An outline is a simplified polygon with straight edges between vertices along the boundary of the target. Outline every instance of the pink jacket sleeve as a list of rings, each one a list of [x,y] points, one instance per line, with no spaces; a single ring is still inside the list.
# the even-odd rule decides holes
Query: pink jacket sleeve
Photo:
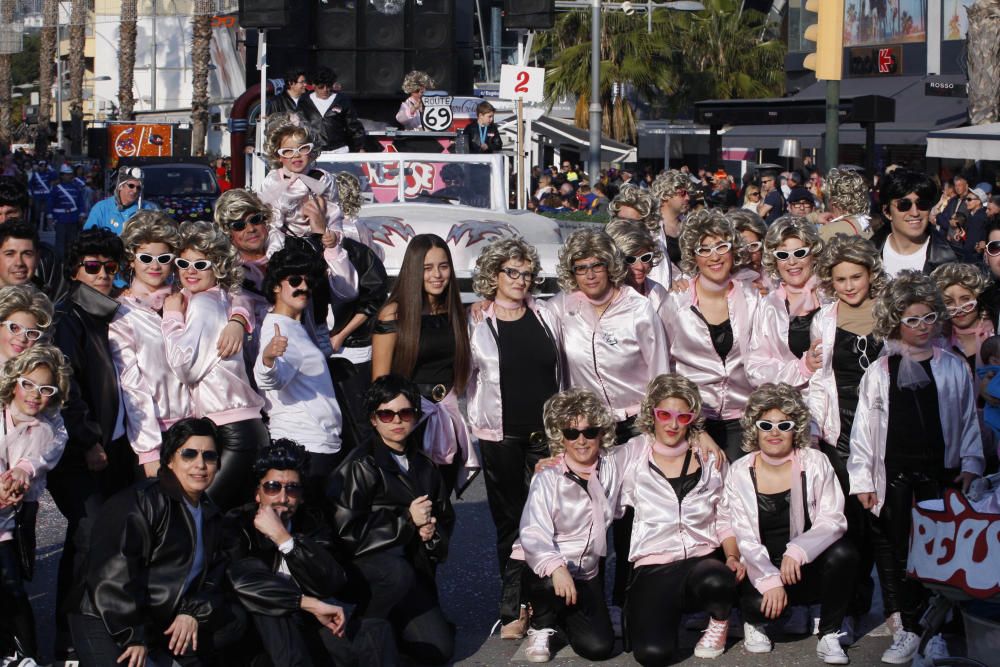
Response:
[[[347,253],[341,244],[333,248],[325,248],[323,255],[327,265],[327,275],[332,297],[344,301],[353,301],[358,295],[358,276],[355,268],[350,261]]]
[[[819,462],[815,475],[809,475],[814,488],[806,490],[815,500],[815,511],[808,531],[791,538],[785,554],[797,560],[801,564],[811,563],[836,541],[846,533],[847,523],[844,513],[844,497],[832,466],[825,459],[816,457]]]
[[[521,517],[519,539],[528,565],[540,578],[549,576],[559,567],[566,564],[556,542],[554,522],[552,514],[555,506],[554,498],[553,475],[548,470],[534,476],[531,482],[527,500]]]
[[[649,381],[660,375],[670,373],[670,355],[668,349],[668,338],[659,316],[650,303],[646,300],[645,307],[648,313],[636,317],[636,333],[647,368]]]
[[[189,298],[186,314],[175,311],[167,311],[163,312],[162,330],[165,340],[167,361],[176,376],[186,385],[196,385],[216,366],[220,359],[216,349],[216,338],[213,334],[217,326],[212,320],[218,315],[202,306],[208,300],[208,296],[201,298]]]
[[[122,398],[125,408],[125,422],[129,441],[138,458],[140,464],[158,460],[162,438],[152,386],[143,376],[136,351],[136,338],[133,328],[126,318],[119,317],[113,320],[109,328],[108,339],[113,361],[118,372]]]

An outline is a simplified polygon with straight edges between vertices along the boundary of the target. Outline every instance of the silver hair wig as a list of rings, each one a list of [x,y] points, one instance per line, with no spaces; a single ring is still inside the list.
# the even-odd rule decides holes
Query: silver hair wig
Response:
[[[498,276],[504,263],[511,259],[529,263],[529,271],[537,274],[540,269],[540,260],[536,249],[520,237],[500,237],[484,247],[476,261],[472,285],[474,292],[485,299],[491,300],[496,297]],[[529,291],[534,292],[538,290],[538,285],[532,282],[528,286]]]
[[[656,177],[650,187],[650,191],[655,201],[659,202],[672,198],[679,190],[689,190],[692,184],[688,176],[677,170],[670,170]]]
[[[799,240],[810,249],[810,255],[816,261],[822,252],[824,244],[814,225],[804,217],[789,215],[784,215],[775,220],[768,229],[764,237],[762,264],[768,275],[775,279],[779,279],[778,264],[773,254],[784,241],[794,238]]]
[[[180,237],[177,250],[179,254],[188,248],[201,253],[212,262],[212,270],[220,288],[231,293],[239,292],[243,277],[243,270],[238,252],[231,242],[228,235],[212,223],[204,221],[187,221],[180,225]]]
[[[309,125],[296,113],[280,113],[267,116],[267,126],[265,152],[272,168],[279,168],[281,163],[277,152],[284,140],[289,137],[296,137],[303,144],[315,142]],[[311,155],[316,155],[315,146]]]
[[[631,184],[625,184],[620,188],[618,193],[611,201],[609,205],[609,212],[612,217],[618,217],[622,208],[627,207],[635,209],[641,217],[641,221],[651,233],[657,233],[659,228],[659,203],[649,192]]]
[[[829,197],[830,206],[838,209],[843,215],[869,215],[871,205],[869,189],[863,177],[855,171],[834,168],[829,171],[826,180],[826,187]]]
[[[214,213],[214,221],[222,229],[228,233],[232,223],[240,221],[249,214],[262,213],[270,218],[272,214],[272,209],[260,199],[256,193],[245,189],[230,189],[222,194],[216,202]]]
[[[543,418],[546,438],[552,455],[558,455],[565,450],[561,428],[574,428],[574,423],[579,416],[585,418],[591,426],[603,428],[600,445],[604,449],[610,449],[615,443],[615,422],[605,403],[589,390],[579,389],[570,389],[558,393],[549,398],[544,405]]]
[[[918,271],[904,270],[891,280],[875,301],[873,312],[874,321],[873,334],[879,340],[899,338],[899,330],[904,313],[912,305],[923,304],[938,315],[938,320],[934,326],[938,329],[949,316],[941,293],[932,278]]]
[[[724,242],[732,243],[731,253],[734,259],[734,269],[747,261],[748,257],[745,247],[745,241],[736,228],[732,220],[717,209],[710,209],[706,208],[694,212],[688,215],[682,225],[679,241],[681,256],[681,270],[686,274],[692,276],[697,274],[698,270],[695,258],[695,249],[701,245],[703,239],[708,236],[716,236]]]
[[[837,234],[825,244],[827,245],[815,264],[814,271],[820,283],[820,291],[829,296],[835,296],[832,273],[834,268],[841,263],[851,263],[865,267],[870,273],[870,296],[875,297],[884,289],[887,281],[880,254],[873,244],[868,240],[856,235]]]
[[[740,421],[742,432],[742,448],[746,453],[759,450],[759,436],[756,422],[761,419],[763,414],[772,409],[781,410],[795,425],[793,443],[794,448],[805,449],[811,447],[810,412],[800,391],[785,383],[765,383],[751,393],[746,407]]]
[[[977,299],[988,286],[988,281],[982,272],[977,266],[966,263],[952,262],[936,267],[930,275],[937,288],[942,294],[951,286],[958,285],[966,289]]]
[[[568,293],[578,290],[576,278],[572,271],[573,262],[594,256],[598,261],[606,263],[610,283],[614,287],[618,287],[624,282],[626,275],[624,256],[606,232],[588,229],[577,229],[567,238],[559,253],[559,264],[557,270],[558,283],[562,291]]]
[[[346,171],[341,171],[336,173],[335,178],[339,203],[345,218],[356,218],[360,212],[363,204],[360,182],[356,176]]]
[[[54,317],[54,307],[48,296],[30,284],[16,285],[0,288],[0,322],[5,321],[13,314],[19,312],[24,312],[33,316],[37,323],[37,328],[46,329],[52,324]]]
[[[405,75],[402,85],[403,92],[409,95],[421,88],[430,89],[435,86],[435,81],[424,71],[414,70]]]
[[[687,428],[688,439],[704,429],[704,418],[702,414],[702,400],[699,389],[691,380],[678,374],[671,373],[658,375],[648,384],[645,396],[641,404],[635,423],[637,428],[644,433],[651,434],[655,433],[655,423],[654,410],[658,404],[669,398],[677,398],[687,402],[690,411],[696,415],[695,419]]]
[[[49,344],[39,344],[10,359],[4,364],[0,378],[0,402],[7,407],[11,404],[18,378],[33,371],[40,366],[47,366],[53,374],[55,384],[58,388],[58,393],[50,398],[45,410],[47,414],[57,413],[68,397],[72,370],[64,355],[59,348]]]
[[[168,246],[171,252],[175,252],[179,239],[178,226],[174,220],[161,211],[147,210],[140,210],[128,220],[121,235],[121,239],[124,246],[124,256],[127,263],[135,261],[135,253],[139,246],[151,243],[162,243]]]
[[[654,254],[652,263],[654,266],[659,264],[663,258],[663,254],[658,244],[646,228],[639,221],[617,218],[607,224],[605,228],[606,233],[611,237],[624,256],[638,256],[648,251]]]

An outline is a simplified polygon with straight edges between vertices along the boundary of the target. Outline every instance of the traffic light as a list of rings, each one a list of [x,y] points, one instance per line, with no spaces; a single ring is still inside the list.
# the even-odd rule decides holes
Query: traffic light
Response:
[[[815,51],[807,55],[804,62],[804,67],[815,71],[817,80],[841,80],[842,75],[844,13],[845,0],[807,0],[805,9],[817,15],[817,23],[808,26],[804,34],[805,39],[816,43]]]

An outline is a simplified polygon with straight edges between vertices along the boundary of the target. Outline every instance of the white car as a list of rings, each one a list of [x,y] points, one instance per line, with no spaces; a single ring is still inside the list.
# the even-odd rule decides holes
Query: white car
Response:
[[[507,160],[501,155],[436,154],[432,153],[322,153],[315,166],[332,173],[348,171],[359,179],[365,201],[358,222],[359,231],[381,257],[389,274],[398,275],[407,244],[416,234],[429,233],[438,235],[448,243],[463,292],[470,293],[469,280],[482,248],[500,236],[520,236],[538,250],[546,283],[542,292],[554,292],[558,252],[562,244],[560,229],[556,221],[531,212],[507,210]]]

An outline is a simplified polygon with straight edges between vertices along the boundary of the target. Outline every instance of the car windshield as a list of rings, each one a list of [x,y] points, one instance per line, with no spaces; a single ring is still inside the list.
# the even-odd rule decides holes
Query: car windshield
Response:
[[[143,169],[143,187],[145,196],[215,196],[219,194],[217,184],[209,167],[191,166],[152,167],[148,166]]]
[[[320,167],[332,173],[349,172],[359,180],[363,197],[367,202],[385,204],[400,203],[399,193],[400,175],[404,176],[403,195],[406,203],[425,203],[468,206],[485,209],[491,208],[491,166],[485,163],[466,163],[435,161],[431,158],[426,160],[387,161],[377,162],[339,162],[319,163]]]

